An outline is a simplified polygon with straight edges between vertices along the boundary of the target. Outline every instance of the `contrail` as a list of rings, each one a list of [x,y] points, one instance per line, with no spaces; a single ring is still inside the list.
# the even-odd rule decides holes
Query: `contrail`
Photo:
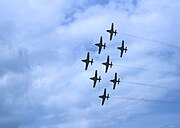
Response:
[[[135,98],[125,97],[115,96],[110,97],[113,98],[125,100],[137,101],[150,102],[157,102],[162,103],[175,104],[179,104],[180,102],[180,101],[176,101],[164,100],[153,99],[139,98]]]
[[[171,88],[165,87],[154,85],[142,83],[133,82],[123,81],[122,82],[126,83],[139,85],[152,87],[156,88],[169,89]]]
[[[129,66],[119,65],[115,64],[114,66],[117,66],[130,69],[137,70],[149,70],[144,68],[138,67],[133,67]]]
[[[131,37],[138,38],[142,40],[147,40],[152,42],[156,42],[162,44],[167,45],[174,48],[180,48],[180,46],[177,46],[166,42],[153,39],[146,38],[134,35],[124,33],[120,33],[119,31],[119,35],[120,34]]]
[[[120,65],[116,64],[113,66],[116,66],[129,69],[133,70],[144,71],[153,72],[157,72],[157,70],[148,69],[148,68],[135,67],[122,65],[118,64]],[[159,75],[160,74],[164,73],[164,71],[162,71],[158,70]]]

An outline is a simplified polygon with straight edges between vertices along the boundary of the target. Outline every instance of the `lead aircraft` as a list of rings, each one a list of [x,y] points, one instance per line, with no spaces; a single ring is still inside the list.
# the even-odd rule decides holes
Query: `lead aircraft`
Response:
[[[116,29],[114,32],[114,23],[112,23],[111,28],[110,30],[106,30],[109,34],[110,32],[110,42],[112,39],[114,33],[116,37],[117,31]]]

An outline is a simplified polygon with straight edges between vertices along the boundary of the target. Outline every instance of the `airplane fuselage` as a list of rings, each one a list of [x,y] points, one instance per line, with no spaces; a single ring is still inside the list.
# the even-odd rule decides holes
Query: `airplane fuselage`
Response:
[[[113,82],[114,84],[118,81],[116,79],[114,79],[109,81]]]
[[[105,63],[101,63],[107,67],[109,67],[110,64],[107,62],[103,62]]]
[[[107,97],[105,95],[101,95],[101,96],[98,97],[104,99]]]
[[[109,32],[111,34],[115,33],[114,30],[110,29],[112,30],[107,30],[107,32]]]
[[[94,62],[92,60],[84,59],[86,60],[81,60],[87,64],[92,63]]]
[[[91,77],[90,79],[94,81],[96,81],[100,79],[96,77],[95,77]]]

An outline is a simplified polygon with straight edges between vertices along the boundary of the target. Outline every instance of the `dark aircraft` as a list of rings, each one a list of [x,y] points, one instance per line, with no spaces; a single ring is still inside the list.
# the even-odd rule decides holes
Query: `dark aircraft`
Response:
[[[96,44],[95,45],[99,47],[99,51],[98,53],[99,55],[103,46],[104,50],[106,46],[106,43],[103,44],[103,40],[101,35],[100,40],[100,42]]]
[[[92,66],[93,63],[93,59],[90,61],[89,57],[90,59],[89,55],[90,56],[88,51],[87,55],[87,58],[83,60],[80,61],[87,63],[86,64],[85,69],[86,71],[90,62]]]
[[[107,62],[101,63],[106,66],[105,73],[107,73],[109,65],[110,65],[110,67],[111,69],[113,65],[111,61],[111,63],[109,63],[109,54],[107,57]]]
[[[117,31],[116,29],[114,32],[114,23],[112,23],[111,28],[110,30],[105,30],[110,33],[110,42],[112,39],[113,33],[114,33],[116,37]]]
[[[116,83],[120,84],[118,83],[121,82],[119,77],[117,80],[117,73],[115,73],[115,76],[113,80],[111,80],[109,81],[113,83],[113,89],[115,89],[116,85]]]
[[[90,78],[90,79],[94,81],[93,86],[94,89],[96,85],[96,82],[99,81],[100,83],[101,77],[100,75],[98,79],[97,72],[97,70],[95,70],[95,76]]]
[[[128,49],[126,48],[128,47],[124,48],[124,40],[122,40],[122,46],[121,47],[117,47],[117,49],[121,50],[120,58],[121,57],[122,57],[124,50],[125,52],[125,54]]]
[[[104,94],[98,97],[101,98],[102,98],[102,105],[104,105],[105,100],[107,97],[107,101],[109,97],[110,99],[109,94],[106,96],[106,87],[104,90]]]

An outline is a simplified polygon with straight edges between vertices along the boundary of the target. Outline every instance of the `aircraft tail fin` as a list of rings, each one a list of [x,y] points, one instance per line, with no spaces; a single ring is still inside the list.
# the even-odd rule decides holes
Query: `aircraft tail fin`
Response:
[[[91,61],[91,65],[92,65],[94,61],[93,62],[93,58]]]
[[[113,65],[111,61],[110,67],[112,68]]]
[[[115,37],[117,34],[117,30],[115,30]]]
[[[110,98],[108,93],[107,98],[107,100]]]
[[[126,53],[128,49],[127,50],[127,46],[125,49],[125,53]]]
[[[101,77],[100,75],[98,80],[99,80],[100,83]]]
[[[120,77],[118,80],[118,85],[120,81]]]
[[[105,50],[106,44],[106,43],[104,43],[103,47]]]

